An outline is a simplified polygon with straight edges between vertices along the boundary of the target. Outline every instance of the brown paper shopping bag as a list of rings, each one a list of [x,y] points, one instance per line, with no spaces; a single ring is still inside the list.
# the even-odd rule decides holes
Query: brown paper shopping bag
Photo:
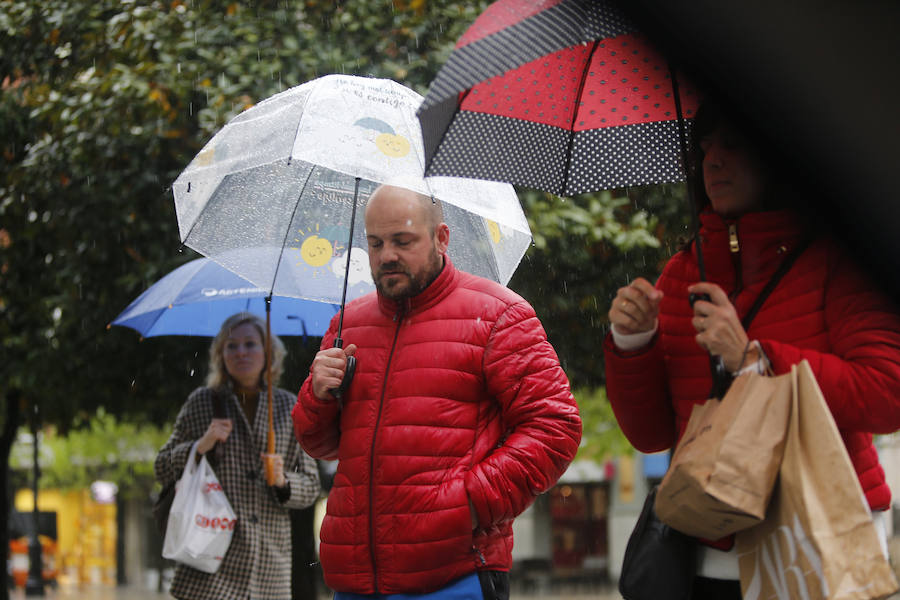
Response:
[[[685,432],[674,453],[670,466],[659,488],[655,508],[660,519],[674,529],[690,535],[708,539],[718,539],[761,522],[765,515],[781,460],[790,408],[791,381],[790,374],[774,377],[752,373],[737,377],[721,401],[714,398],[694,407]]]
[[[897,589],[897,583],[881,547],[866,500],[839,433],[808,363],[804,361],[792,368],[793,404],[779,480],[766,520],[760,525],[738,533],[737,538],[742,593],[745,600],[796,599],[865,599],[886,597]]]

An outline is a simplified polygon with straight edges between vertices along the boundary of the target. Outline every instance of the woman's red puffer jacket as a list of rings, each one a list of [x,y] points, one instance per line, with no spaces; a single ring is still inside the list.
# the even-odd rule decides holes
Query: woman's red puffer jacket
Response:
[[[896,306],[877,290],[836,243],[819,238],[806,249],[765,302],[748,329],[749,338],[759,340],[777,375],[804,359],[808,360],[834,417],[872,510],[888,509],[891,497],[871,434],[900,430],[900,319]],[[638,451],[653,452],[672,447],[683,432],[693,405],[705,401],[711,388],[708,354],[696,343],[687,287],[699,280],[697,262],[693,251],[678,252],[667,264],[656,286],[663,292],[657,337],[649,348],[633,352],[620,352],[608,336],[605,345],[607,392],[622,430]],[[730,222],[709,211],[702,214],[702,244],[708,279],[728,293],[740,317],[744,316],[783,259],[805,235],[798,216],[786,211],[751,213]]]

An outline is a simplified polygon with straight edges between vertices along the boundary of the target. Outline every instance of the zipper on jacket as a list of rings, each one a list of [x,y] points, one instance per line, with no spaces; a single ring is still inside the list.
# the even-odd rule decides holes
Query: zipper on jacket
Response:
[[[374,458],[377,434],[381,416],[391,362],[396,346],[402,321],[406,311],[406,305],[403,305],[394,316],[394,320],[397,324],[394,337],[385,370],[383,382],[372,440],[370,453],[369,494],[370,544],[370,555],[373,571],[373,583],[375,594],[379,593],[375,545],[375,507],[374,495],[375,491]]]
[[[729,246],[730,253],[735,273],[735,282],[733,290],[728,297],[733,301],[742,290],[743,286],[741,258],[740,253],[740,244],[737,231],[737,222],[733,222],[728,224]]]

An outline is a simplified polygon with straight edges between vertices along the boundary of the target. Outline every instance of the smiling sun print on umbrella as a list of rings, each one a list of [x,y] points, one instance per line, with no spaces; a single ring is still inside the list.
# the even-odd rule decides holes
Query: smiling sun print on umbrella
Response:
[[[299,251],[300,261],[296,262],[297,266],[307,265],[312,268],[312,276],[317,276],[323,273],[328,273],[330,269],[321,269],[331,262],[333,257],[341,251],[343,247],[339,240],[342,232],[346,239],[347,235],[345,228],[335,226],[323,228],[317,223],[305,231],[298,230],[299,237],[293,240],[300,246],[292,246],[291,250]]]
[[[330,240],[317,234],[306,235],[305,239],[295,238],[295,242],[300,242],[299,248],[293,248],[299,250],[300,256],[303,262],[313,267],[321,267],[328,263],[334,253],[335,249]],[[315,225],[317,232],[319,228],[318,224]],[[299,235],[304,236],[304,232],[301,231]]]
[[[299,231],[300,237],[294,240],[298,245],[290,248],[300,254],[300,260],[296,262],[297,266],[312,267],[311,272],[312,277],[328,274],[339,280],[344,280],[347,256],[345,240],[348,236],[349,228],[338,225],[321,227],[318,223],[304,231]],[[360,283],[373,285],[369,268],[367,252],[361,248],[353,247],[350,253],[350,266],[348,282],[350,286]]]

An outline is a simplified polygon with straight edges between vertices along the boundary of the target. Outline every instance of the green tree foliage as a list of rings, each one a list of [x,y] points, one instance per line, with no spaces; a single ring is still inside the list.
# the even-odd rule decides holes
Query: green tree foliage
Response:
[[[207,0],[141,1],[13,0],[0,6],[0,80],[2,87],[0,134],[4,166],[0,180],[0,332],[4,354],[0,375],[9,388],[21,389],[27,403],[41,402],[43,418],[68,428],[79,413],[91,414],[98,406],[160,423],[170,420],[188,391],[202,381],[207,341],[187,338],[155,339],[138,343],[134,333],[105,325],[148,285],[194,254],[181,253],[169,185],[202,145],[228,119],[262,98],[325,73],[340,72],[394,78],[423,91],[457,38],[486,3],[353,1],[267,1],[244,3]],[[287,386],[296,388],[306,366],[295,369]]]
[[[97,480],[114,481],[125,496],[146,491],[154,484],[153,463],[157,452],[171,433],[171,424],[160,426],[123,422],[101,409],[94,417],[73,427],[65,436],[57,434],[54,427],[46,428],[39,436],[39,465],[41,470],[40,487],[50,489],[84,489]],[[23,486],[27,484],[33,464],[33,444],[31,434],[26,434],[14,445],[9,465],[16,470]]]
[[[568,199],[530,190],[520,193],[534,236],[534,247],[526,256],[509,285],[532,302],[574,386],[599,386],[604,382],[602,343],[608,329],[607,311],[617,289],[639,276],[654,281],[666,261],[689,235],[686,203],[683,185],[666,185],[588,194]]]
[[[631,446],[617,425],[612,410],[611,406],[606,397],[605,387],[594,387],[574,388],[573,393],[578,403],[583,425],[583,439],[576,458],[580,459],[593,460],[600,463],[611,457],[631,452]]]

